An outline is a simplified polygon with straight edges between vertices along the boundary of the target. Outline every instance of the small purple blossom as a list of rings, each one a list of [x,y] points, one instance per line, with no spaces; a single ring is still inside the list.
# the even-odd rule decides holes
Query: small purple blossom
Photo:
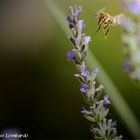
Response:
[[[129,60],[127,59],[124,64],[123,66],[124,70],[129,72],[131,69],[131,64]]]
[[[77,25],[77,22],[79,22],[79,16],[81,12],[82,8],[79,6],[80,7],[74,6],[76,7],[70,7],[70,12],[73,18],[71,20],[71,24],[73,25]]]
[[[131,12],[136,15],[139,15],[140,13],[140,1],[138,0],[133,0],[129,5],[128,7]]]
[[[68,23],[72,23],[72,21],[69,15],[68,17],[67,15],[66,19]]]
[[[72,16],[80,18],[79,17],[79,16],[82,10],[82,7],[78,6],[80,7],[74,6],[76,7],[70,7],[70,12]]]
[[[110,98],[106,95],[105,97],[104,95],[103,104],[104,105],[111,104],[109,99],[107,98]]]
[[[88,85],[86,84],[81,84],[80,91],[83,93],[87,93],[88,91]]]
[[[84,39],[85,44],[89,44],[90,40],[91,42],[91,37],[90,36],[86,36]]]
[[[67,16],[66,19],[69,25],[70,27],[70,25],[74,27],[75,24],[76,26],[78,19],[75,17],[73,17],[73,19],[69,16]]]
[[[78,29],[82,30],[85,26],[84,21],[83,20],[79,20],[77,24]]]
[[[74,55],[73,51],[68,51],[67,53],[67,57],[69,61],[73,61],[74,59]]]
[[[81,75],[85,77],[88,77],[89,76],[89,72],[86,68],[82,67],[81,68]]]
[[[89,36],[84,36],[86,35],[82,36],[82,46],[87,47],[88,47],[90,40],[91,42],[91,37]]]
[[[115,127],[117,124],[117,122],[112,120],[113,119],[109,119],[107,122],[108,127]]]
[[[99,72],[101,71],[99,70],[101,69],[97,68],[91,73],[91,75],[93,79],[94,80]]]
[[[117,122],[115,120],[113,123],[112,121],[112,126],[116,126],[117,124]]]
[[[74,24],[70,16],[67,16],[66,19],[69,25],[70,30],[71,29],[74,28]]]

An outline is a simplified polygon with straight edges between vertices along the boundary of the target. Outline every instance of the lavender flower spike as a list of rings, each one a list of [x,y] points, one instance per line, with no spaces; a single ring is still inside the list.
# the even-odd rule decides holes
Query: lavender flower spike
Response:
[[[84,100],[86,104],[86,108],[82,109],[81,113],[82,113],[85,118],[89,121],[93,123],[93,124],[90,130],[93,135],[94,139],[104,139],[108,140],[115,139],[113,140],[121,139],[121,137],[117,135],[117,131],[112,120],[107,120],[106,117],[109,111],[108,106],[106,105],[110,104],[110,100],[109,100],[107,95],[102,99],[102,94],[103,87],[102,85],[96,86],[96,77],[99,72],[99,68],[97,68],[92,72],[89,71],[87,67],[86,56],[87,58],[89,44],[91,40],[91,36],[87,36],[83,33],[83,29],[85,26],[85,24],[83,20],[79,19],[79,18],[81,11],[81,7],[70,7],[70,16],[67,17],[67,19],[70,31],[72,32],[72,36],[70,38],[71,44],[73,45],[73,49],[67,53],[68,59],[74,62],[76,67],[78,71],[78,74],[74,74],[74,75],[80,82],[81,83],[80,90],[82,93]]]
[[[122,40],[124,44],[125,56],[124,65],[124,69],[128,74],[129,76],[133,81],[137,87],[140,87],[140,0],[128,0],[130,1],[124,0],[124,4],[126,5],[124,10],[128,10],[126,11],[129,12],[129,18],[128,16],[125,18],[124,19],[122,26],[123,29]]]

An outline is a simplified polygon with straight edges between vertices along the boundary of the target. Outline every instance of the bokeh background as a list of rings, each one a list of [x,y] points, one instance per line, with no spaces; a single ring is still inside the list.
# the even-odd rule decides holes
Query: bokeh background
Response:
[[[67,61],[66,52],[72,48],[68,40],[68,39],[48,8],[47,1],[49,0],[0,0],[0,15],[1,19],[0,24],[0,134],[6,129],[13,128],[18,130],[22,133],[26,133],[29,135],[28,139],[91,139],[92,137],[89,131],[89,124],[83,117],[80,112],[83,102],[81,94],[79,90],[79,83],[73,76],[76,70],[73,64]],[[85,21],[86,24],[85,33],[92,36],[93,40],[90,46],[91,50],[107,73],[139,120],[140,122],[140,113],[139,109],[140,103],[140,91],[132,82],[123,70],[124,56],[121,39],[121,34],[122,30],[119,26],[112,28],[106,40],[101,29],[96,36],[94,36],[97,26],[95,14],[99,9],[106,7],[109,13],[113,15],[121,13],[121,0],[52,0],[59,6],[66,16],[68,13],[68,7],[71,5],[81,5],[83,8],[83,12],[81,16]],[[115,108],[111,104],[109,118],[112,118],[118,122],[118,129],[120,133],[124,135],[125,138],[134,138],[131,134],[120,117],[116,112]]]

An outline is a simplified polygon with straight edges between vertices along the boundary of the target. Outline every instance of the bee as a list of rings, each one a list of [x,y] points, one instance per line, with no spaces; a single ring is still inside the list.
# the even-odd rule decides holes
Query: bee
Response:
[[[100,30],[101,26],[103,26],[103,30],[106,32],[104,34],[105,36],[106,39],[108,33],[110,30],[112,26],[119,25],[123,22],[122,21],[123,14],[120,14],[115,16],[111,16],[111,15],[107,13],[105,8],[104,8],[100,10],[99,10],[96,15],[97,16],[98,24],[98,28],[96,32],[96,33]]]

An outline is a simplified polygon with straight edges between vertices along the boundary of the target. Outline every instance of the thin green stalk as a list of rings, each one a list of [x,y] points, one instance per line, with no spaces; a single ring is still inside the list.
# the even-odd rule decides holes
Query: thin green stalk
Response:
[[[140,125],[137,119],[125,101],[118,90],[113,83],[103,68],[92,53],[91,52],[89,49],[88,60],[88,67],[93,70],[93,68],[98,67],[99,67],[103,70],[102,71],[97,77],[100,83],[102,83],[103,86],[104,84],[105,90],[105,91],[110,97],[114,106],[114,107],[122,119],[125,124],[128,128],[129,130],[135,138],[140,138]],[[46,0],[48,8],[55,19],[63,31],[65,32],[66,36],[70,35],[70,33],[66,23],[66,17],[57,4],[51,0]]]

